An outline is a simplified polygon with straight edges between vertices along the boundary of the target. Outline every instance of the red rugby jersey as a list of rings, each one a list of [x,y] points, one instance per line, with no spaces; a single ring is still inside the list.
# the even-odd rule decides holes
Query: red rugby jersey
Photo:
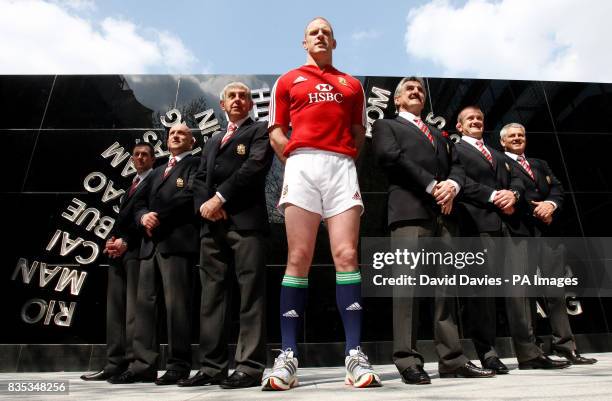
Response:
[[[284,150],[284,155],[289,156],[292,151],[304,147],[315,148],[345,154],[355,158],[358,153],[350,130],[352,125],[366,126],[365,105],[365,96],[360,81],[330,66],[320,69],[314,65],[304,65],[281,76],[273,87],[269,112],[269,127],[280,125],[288,127],[291,123],[292,132],[288,143]]]

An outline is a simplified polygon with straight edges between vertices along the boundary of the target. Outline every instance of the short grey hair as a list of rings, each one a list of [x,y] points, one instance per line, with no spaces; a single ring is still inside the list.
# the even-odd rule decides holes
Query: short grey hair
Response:
[[[251,90],[247,85],[242,82],[238,81],[233,81],[224,86],[224,87],[220,93],[220,100],[223,101],[225,100],[225,94],[228,89],[233,88],[242,88],[246,90],[248,98],[251,98]]]
[[[526,130],[524,126],[522,124],[512,122],[514,123],[511,123],[504,125],[500,131],[500,139],[503,139],[507,132],[510,128],[517,128],[522,129],[523,133],[526,134]]]
[[[394,94],[394,98],[400,96],[402,92],[404,84],[407,82],[411,81],[415,81],[420,83],[424,91],[425,97],[427,96],[427,91],[424,80],[422,78],[414,76],[409,76],[404,78],[400,81],[396,87]]]

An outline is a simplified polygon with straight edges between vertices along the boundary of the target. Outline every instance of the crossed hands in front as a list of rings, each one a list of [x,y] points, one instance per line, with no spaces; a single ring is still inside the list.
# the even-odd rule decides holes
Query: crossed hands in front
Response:
[[[203,218],[213,221],[226,220],[228,217],[226,212],[223,208],[223,203],[219,197],[215,193],[215,195],[205,202],[200,206],[200,213]]]
[[[438,205],[440,205],[442,214],[447,215],[451,213],[453,205],[453,201],[456,195],[457,195],[456,188],[448,179],[444,181],[440,181],[435,184],[432,191],[432,195],[435,199]]]

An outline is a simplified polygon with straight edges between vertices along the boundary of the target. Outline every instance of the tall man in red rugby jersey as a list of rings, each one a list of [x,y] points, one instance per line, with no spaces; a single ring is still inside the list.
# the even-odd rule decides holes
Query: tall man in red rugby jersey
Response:
[[[288,244],[288,261],[281,287],[280,311],[282,342],[282,351],[275,361],[274,367],[262,380],[262,390],[286,390],[298,384],[296,374],[298,363],[296,335],[304,313],[310,269],[318,228],[322,218],[326,220],[336,272],[336,298],[346,335],[346,383],[359,387],[381,386],[380,378],[373,370],[360,346],[361,318],[361,278],[358,266],[357,252],[360,218],[363,208],[354,161],[365,138],[365,100],[362,86],[358,80],[335,69],[332,64],[332,53],[336,45],[331,25],[325,18],[317,17],[307,25],[303,42],[307,55],[306,64],[281,76],[273,88],[270,109],[269,128],[271,144],[280,160],[286,163],[284,179],[279,207],[284,211]],[[291,138],[286,137],[291,125]]]

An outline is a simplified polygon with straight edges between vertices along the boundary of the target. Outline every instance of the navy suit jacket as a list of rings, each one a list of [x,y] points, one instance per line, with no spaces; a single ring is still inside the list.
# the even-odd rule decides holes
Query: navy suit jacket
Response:
[[[434,139],[434,146],[419,128],[399,115],[394,119],[382,119],[375,121],[372,129],[373,149],[376,161],[385,172],[389,180],[388,217],[388,225],[404,221],[435,218],[441,212],[432,195],[426,192],[427,186],[434,180],[439,181],[449,179],[453,180],[463,187],[465,179],[465,174],[452,141],[442,135],[439,130],[432,126],[428,126]]]
[[[198,158],[188,154],[176,164],[170,171],[167,177],[163,178],[164,171],[167,165],[163,164],[152,171],[150,175],[150,185],[148,196],[140,199],[137,206],[136,221],[140,226],[140,219],[146,212],[157,212],[160,225],[154,229],[152,237],[144,235],[140,252],[140,258],[148,258],[156,249],[163,254],[186,254],[199,252],[199,244],[197,232],[197,221],[193,209],[193,183],[198,164]]]
[[[269,227],[266,204],[265,189],[266,176],[272,162],[273,152],[270,145],[266,122],[255,122],[249,117],[234,133],[227,143],[221,148],[220,143],[224,133],[219,132],[212,136],[204,146],[194,184],[194,207],[201,223],[200,235],[206,234],[214,224],[226,224],[229,230],[250,230],[267,231]],[[199,210],[201,205],[212,197],[216,192],[220,193],[226,201],[223,206],[228,215],[228,221],[213,222],[202,218]]]
[[[121,238],[127,241],[128,248],[126,252],[122,257],[127,260],[139,258],[139,252],[144,232],[144,228],[135,221],[136,205],[144,199],[146,203],[146,198],[150,189],[151,176],[152,171],[144,180],[140,182],[135,191],[130,197],[129,192],[129,187],[126,191],[120,202],[119,211],[112,233],[113,236]]]
[[[484,232],[499,232],[503,221],[512,233],[518,235],[529,235],[529,231],[521,218],[520,201],[515,206],[515,212],[509,216],[505,214],[488,199],[494,190],[508,189],[517,191],[522,198],[524,193],[524,185],[516,168],[507,161],[506,155],[487,145],[493,160],[491,164],[480,151],[470,144],[461,140],[456,146],[461,162],[465,169],[466,181],[457,203],[460,220],[460,228],[463,235],[474,235]]]
[[[564,197],[564,190],[562,184],[553,173],[547,162],[543,160],[534,158],[526,158],[534,176],[535,180],[532,179],[524,168],[516,161],[510,157],[506,156],[509,161],[517,170],[525,188],[523,199],[524,206],[520,209],[524,212],[523,218],[533,235],[539,235],[549,231],[549,226],[533,216],[533,212],[535,207],[530,201],[553,201],[557,206],[553,214],[553,219],[560,213],[563,205]]]

